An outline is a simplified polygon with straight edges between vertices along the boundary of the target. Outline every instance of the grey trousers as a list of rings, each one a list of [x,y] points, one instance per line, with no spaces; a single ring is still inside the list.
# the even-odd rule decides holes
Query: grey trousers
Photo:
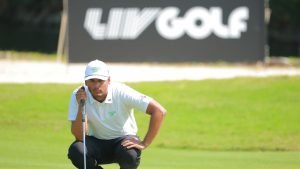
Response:
[[[98,165],[107,164],[118,163],[121,169],[137,169],[140,163],[141,151],[137,149],[127,149],[121,145],[122,140],[128,137],[137,137],[135,136],[127,136],[114,139],[110,140],[103,140],[90,136],[86,136],[86,152],[87,154],[86,159],[87,169],[101,169],[102,167]],[[74,141],[71,145],[68,152],[68,158],[72,161],[73,165],[79,169],[84,169],[83,150],[83,142],[79,141]]]

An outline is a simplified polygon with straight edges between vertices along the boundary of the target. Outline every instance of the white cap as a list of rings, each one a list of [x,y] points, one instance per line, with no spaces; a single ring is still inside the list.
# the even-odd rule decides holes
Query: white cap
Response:
[[[85,75],[84,80],[95,79],[107,80],[108,79],[110,75],[109,74],[109,70],[107,66],[104,62],[98,60],[94,60],[94,61],[89,62],[86,67],[85,71]]]

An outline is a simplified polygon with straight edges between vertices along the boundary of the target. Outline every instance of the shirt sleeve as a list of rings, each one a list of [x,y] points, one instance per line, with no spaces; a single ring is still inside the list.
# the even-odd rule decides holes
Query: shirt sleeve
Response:
[[[121,93],[123,97],[125,103],[132,108],[136,109],[142,112],[146,112],[147,108],[149,104],[152,99],[152,98],[141,93],[125,85],[121,87],[123,88],[122,89]]]
[[[68,110],[68,120],[71,121],[75,121],[77,116],[78,110],[78,104],[76,100],[76,96],[77,88],[72,94],[70,98],[70,100]]]

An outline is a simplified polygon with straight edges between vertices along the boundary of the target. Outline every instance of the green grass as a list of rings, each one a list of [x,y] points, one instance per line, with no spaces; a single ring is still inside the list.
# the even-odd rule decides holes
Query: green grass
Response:
[[[300,168],[300,96],[300,77],[292,77],[248,78],[241,78],[226,80],[185,81],[168,82],[134,83],[129,85],[136,89],[157,99],[167,108],[168,112],[162,130],[149,149],[144,152],[141,169],[175,169],[179,168],[198,169],[234,169],[238,168],[253,169],[293,169]],[[69,169],[73,168],[66,155],[68,147],[73,138],[70,132],[70,125],[67,119],[67,110],[70,93],[80,84],[69,85],[57,84],[0,84],[0,169]],[[148,117],[141,113],[137,112],[137,120],[140,128],[139,135],[143,136],[148,124]],[[105,169],[119,168],[115,165],[109,165]]]
[[[182,168],[191,169],[299,169],[300,165],[300,152],[236,152],[220,151],[216,152],[208,151],[168,149],[160,149],[154,148],[146,151],[143,155],[141,169],[184,169]],[[110,165],[104,169],[116,169],[119,167],[116,165]]]
[[[134,84],[131,86],[150,94],[158,99],[168,109],[168,113],[164,127],[158,140],[155,145],[160,147],[187,148],[211,150],[300,150],[300,109],[299,105],[300,101],[300,77],[282,77],[278,78],[243,78],[231,80],[220,80],[190,81],[155,83],[139,84]]]
[[[19,60],[24,60],[29,61],[27,60],[38,61],[56,61],[57,55],[55,54],[48,54],[37,52],[29,52],[11,51],[0,51],[0,57],[12,60],[16,60],[21,61]]]
[[[58,57],[56,53],[44,53],[33,51],[16,51],[10,50],[6,51],[0,50],[0,60],[1,58],[18,61],[22,60],[29,61],[54,61],[67,62],[67,58],[66,56],[62,56]],[[199,62],[192,62],[170,63],[155,63],[157,62],[150,63],[152,62],[139,63],[137,64],[141,64],[152,65],[150,64],[165,66],[203,66],[224,67],[229,67],[227,66],[233,67],[238,66],[249,67],[253,67],[262,66],[261,64],[251,63],[235,63],[223,61],[217,61],[215,62],[207,62],[203,63]],[[300,65],[300,58],[296,56],[291,56],[287,57],[269,57],[265,59],[269,60],[280,59],[280,58],[286,60],[287,64],[274,64],[268,65],[269,64],[264,64],[263,63],[264,67],[272,66],[272,67],[276,66],[280,67],[284,66],[285,67],[299,67]]]

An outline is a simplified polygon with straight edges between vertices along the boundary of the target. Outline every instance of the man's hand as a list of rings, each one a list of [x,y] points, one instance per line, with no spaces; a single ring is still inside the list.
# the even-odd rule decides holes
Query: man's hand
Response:
[[[77,91],[76,95],[76,99],[78,104],[80,105],[80,101],[82,100],[86,100],[87,96],[86,95],[86,91],[85,93],[84,87],[82,87]]]
[[[146,145],[141,141],[137,138],[135,137],[128,137],[130,138],[126,138],[122,141],[121,145],[127,148],[128,149],[132,148],[136,148],[140,150],[144,150],[146,147]]]

